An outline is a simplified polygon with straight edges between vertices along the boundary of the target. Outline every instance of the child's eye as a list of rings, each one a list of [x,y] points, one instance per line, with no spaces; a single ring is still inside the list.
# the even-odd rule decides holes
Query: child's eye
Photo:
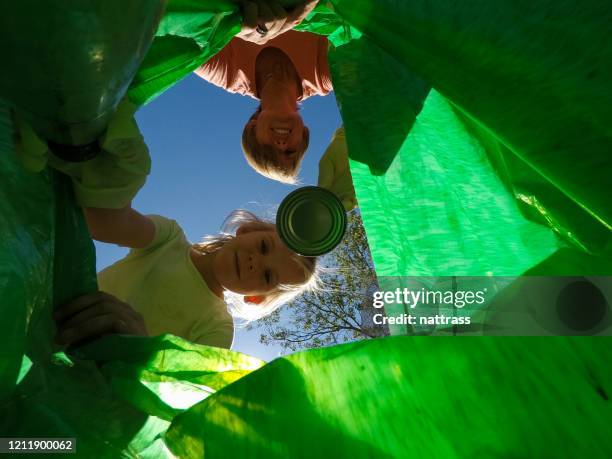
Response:
[[[264,239],[263,241],[262,239],[261,243],[260,248],[262,255],[265,255],[267,252],[267,245]]]
[[[266,270],[265,273],[265,281],[267,286],[269,286],[271,282],[271,272],[268,270]]]

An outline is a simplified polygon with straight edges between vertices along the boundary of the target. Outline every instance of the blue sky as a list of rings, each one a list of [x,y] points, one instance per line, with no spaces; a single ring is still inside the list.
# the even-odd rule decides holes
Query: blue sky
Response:
[[[144,214],[157,214],[174,219],[181,225],[190,241],[197,242],[204,235],[217,233],[225,217],[234,209],[246,208],[264,217],[273,217],[279,203],[294,187],[275,182],[260,176],[249,167],[243,156],[240,145],[241,132],[245,122],[259,103],[252,98],[229,93],[208,83],[194,75],[190,75],[139,111],[136,116],[141,131],[149,147],[152,160],[152,171],[146,183],[134,200],[133,207]],[[341,120],[334,97],[332,93],[326,97],[314,96],[302,103],[302,115],[311,132],[309,149],[304,160],[300,177],[302,185],[316,184],[319,160]],[[280,347],[264,346],[258,343],[259,331],[236,331],[233,349],[267,360],[272,359],[279,355]],[[98,271],[124,256],[128,250],[113,245],[96,243]]]

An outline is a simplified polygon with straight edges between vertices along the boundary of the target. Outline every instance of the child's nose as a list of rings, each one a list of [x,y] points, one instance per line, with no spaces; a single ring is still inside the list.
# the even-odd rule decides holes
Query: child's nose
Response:
[[[251,253],[250,255],[249,253],[249,262],[248,264],[249,270],[252,273],[258,272],[260,263],[259,257]]]

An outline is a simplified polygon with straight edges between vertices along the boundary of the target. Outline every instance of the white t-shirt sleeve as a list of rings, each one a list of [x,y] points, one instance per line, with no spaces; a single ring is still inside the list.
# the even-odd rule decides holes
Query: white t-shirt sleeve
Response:
[[[153,222],[155,229],[155,233],[153,241],[146,248],[141,248],[131,249],[126,259],[137,257],[153,252],[163,246],[174,242],[179,239],[184,239],[185,236],[183,231],[176,221],[157,215],[146,215]]]

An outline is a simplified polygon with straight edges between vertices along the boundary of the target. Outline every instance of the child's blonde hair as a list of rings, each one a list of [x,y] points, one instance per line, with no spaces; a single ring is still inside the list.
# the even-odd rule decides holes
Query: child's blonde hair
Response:
[[[304,283],[297,285],[279,285],[275,291],[266,294],[263,303],[255,304],[245,302],[243,295],[225,290],[224,295],[230,312],[235,318],[242,319],[246,323],[265,317],[304,292],[317,290],[320,282],[318,271],[317,261],[316,257],[306,257],[296,254],[294,259],[303,269],[308,280]],[[230,240],[236,237],[236,231],[245,224],[256,223],[261,226],[261,231],[276,231],[276,224],[261,219],[249,211],[243,210],[236,210],[229,215],[222,225],[220,234],[213,236],[207,236],[199,243],[192,245],[196,250],[205,254],[215,252]]]

